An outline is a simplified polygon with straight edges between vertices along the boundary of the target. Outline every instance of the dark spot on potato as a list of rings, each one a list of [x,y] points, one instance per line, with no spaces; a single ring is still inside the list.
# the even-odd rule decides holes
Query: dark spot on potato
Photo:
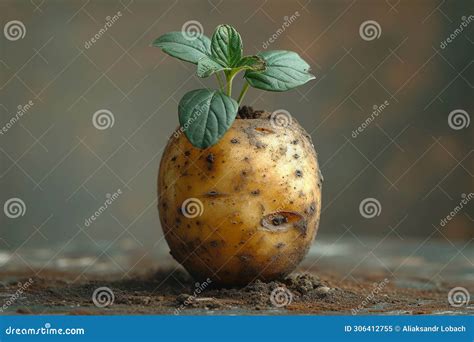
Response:
[[[293,156],[296,160],[297,159],[300,157],[298,154],[294,154]]]
[[[260,190],[258,189],[251,191],[251,194],[254,195],[259,195],[260,194]]]
[[[209,153],[206,158],[207,162],[212,164],[213,163],[214,163],[215,158],[213,153]]]
[[[285,243],[281,242],[279,242],[276,246],[277,249],[280,249],[284,247],[285,245]]]
[[[174,161],[172,162],[176,161],[177,157],[178,156],[174,156],[171,158],[171,161]]]
[[[297,177],[302,177],[303,174],[301,170],[296,170],[296,172],[295,173]]]
[[[271,134],[276,133],[272,130],[267,128],[259,127],[257,127],[254,129],[258,132],[265,134]]]
[[[288,218],[286,216],[279,214],[277,214],[272,217],[271,221],[274,226],[278,226],[284,223],[286,223],[288,222]]]
[[[294,145],[298,144],[299,140],[297,139],[293,140],[291,143]]]
[[[274,232],[278,232],[287,231],[292,228],[295,227],[301,231],[300,227],[301,221],[305,221],[304,217],[300,213],[291,211],[279,211],[267,215],[261,218],[261,225],[262,229]]]
[[[307,231],[307,222],[304,218],[293,225],[305,236]]]
[[[245,254],[243,255],[239,255],[238,258],[243,262],[247,262],[251,261],[252,257],[253,256]]]
[[[188,157],[192,154],[191,153],[189,150],[186,150],[184,153],[185,156]]]
[[[232,138],[230,142],[233,144],[238,144],[239,142],[240,141],[236,138]]]
[[[313,202],[310,204],[309,211],[312,215],[314,213],[316,209],[316,205],[315,202]]]
[[[228,196],[228,194],[219,192],[215,190],[211,190],[204,194],[205,197],[211,198],[215,198],[224,197]]]
[[[218,241],[216,240],[212,240],[210,243],[211,247],[215,247],[214,248],[218,246]]]

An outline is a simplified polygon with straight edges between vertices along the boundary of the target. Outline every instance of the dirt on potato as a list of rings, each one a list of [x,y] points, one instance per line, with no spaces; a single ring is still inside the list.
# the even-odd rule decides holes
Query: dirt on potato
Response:
[[[12,273],[1,275],[0,296],[5,304],[31,277],[30,285],[3,312],[9,314],[65,314],[78,315],[101,314],[180,314],[184,315],[207,314],[367,314],[387,313],[396,314],[427,314],[454,310],[446,300],[446,288],[424,290],[397,288],[388,280],[382,276],[368,279],[346,280],[327,274],[296,273],[283,280],[267,282],[256,281],[244,287],[238,288],[215,288],[212,283],[196,283],[182,270],[163,270],[140,276],[131,276],[127,279],[110,277],[106,279],[87,277],[69,273],[44,271],[35,276]],[[108,287],[113,293],[113,302],[104,307],[95,306],[92,299],[94,291],[102,287]],[[373,291],[378,286],[380,291]]]

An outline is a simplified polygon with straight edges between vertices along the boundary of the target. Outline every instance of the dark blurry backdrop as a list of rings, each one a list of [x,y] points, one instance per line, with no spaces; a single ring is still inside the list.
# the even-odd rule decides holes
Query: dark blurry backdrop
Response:
[[[322,216],[319,234],[321,238],[346,234],[413,238],[468,239],[473,237],[473,201],[469,202],[443,227],[440,222],[473,190],[474,161],[473,146],[473,123],[454,130],[449,124],[448,115],[453,111],[469,121],[474,113],[474,16],[474,1],[307,1],[88,1],[1,1],[0,16],[2,28],[15,19],[24,25],[24,38],[8,40],[5,31],[0,37],[0,126],[4,126],[15,116],[19,106],[34,103],[0,138],[0,205],[12,198],[20,198],[25,204],[25,214],[14,219],[0,211],[0,249],[61,246],[74,246],[79,252],[94,241],[165,249],[156,208],[156,174],[162,150],[177,124],[177,103],[187,91],[206,85],[215,86],[215,79],[198,79],[193,65],[178,61],[149,46],[152,40],[163,33],[179,30],[188,21],[197,21],[209,37],[218,23],[227,23],[236,27],[243,36],[245,54],[254,54],[265,48],[294,50],[308,61],[317,77],[313,82],[288,93],[271,93],[250,89],[245,102],[259,109],[288,111],[312,134],[324,175]],[[370,219],[360,215],[359,204],[368,197],[380,201],[381,214]],[[102,109],[110,110],[114,119],[113,126],[101,131],[91,123],[94,113]],[[123,193],[88,227],[85,222],[118,188]],[[368,20],[376,21],[380,28],[375,39],[361,37],[360,26]],[[374,107],[386,103],[386,107],[355,139],[352,132],[370,117]],[[90,46],[86,44],[106,23],[113,21],[112,25]],[[284,25],[298,11],[297,19]]]

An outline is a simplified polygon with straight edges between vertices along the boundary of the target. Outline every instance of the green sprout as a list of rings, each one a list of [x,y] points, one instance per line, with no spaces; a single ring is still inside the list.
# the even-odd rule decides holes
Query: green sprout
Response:
[[[231,126],[237,115],[238,109],[249,87],[276,92],[283,92],[302,85],[315,78],[309,71],[311,67],[295,52],[282,50],[262,52],[256,55],[243,56],[243,47],[240,34],[231,25],[218,25],[211,39],[202,34],[192,35],[186,32],[173,32],[167,33],[154,40],[153,46],[158,47],[171,56],[197,65],[197,75],[203,79],[214,74],[218,85],[218,89],[198,89],[185,93],[178,106],[179,119],[181,127],[188,126],[184,132],[191,144],[202,149],[209,147],[217,143],[220,139]],[[232,98],[232,86],[234,78],[242,71],[245,83],[236,100]]]

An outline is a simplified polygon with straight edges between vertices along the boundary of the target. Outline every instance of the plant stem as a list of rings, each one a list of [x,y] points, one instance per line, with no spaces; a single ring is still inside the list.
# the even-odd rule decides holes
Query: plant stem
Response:
[[[227,94],[230,98],[232,95],[232,82],[235,75],[236,74],[230,73],[226,73],[227,87],[226,95]]]
[[[238,105],[240,106],[241,103],[249,87],[249,83],[246,81],[239,95],[238,100]]]
[[[223,91],[224,89],[223,83],[221,77],[222,76],[218,73],[214,74],[216,75],[216,77],[220,90]]]

